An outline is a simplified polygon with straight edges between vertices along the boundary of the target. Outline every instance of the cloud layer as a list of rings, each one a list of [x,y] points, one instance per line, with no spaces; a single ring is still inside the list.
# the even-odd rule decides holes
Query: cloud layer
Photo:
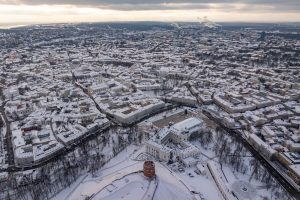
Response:
[[[210,20],[220,22],[300,22],[300,0],[0,0],[0,23],[16,23],[25,24],[40,23],[89,22],[112,21],[198,21],[199,17],[207,16]]]
[[[245,11],[258,12],[263,11],[286,12],[293,12],[300,11],[300,0],[0,0],[0,4],[11,4],[40,5],[44,4],[51,5],[67,5],[84,6],[102,8],[106,9],[121,10],[172,10],[203,9],[207,9],[222,10],[227,12],[243,10],[241,11]]]

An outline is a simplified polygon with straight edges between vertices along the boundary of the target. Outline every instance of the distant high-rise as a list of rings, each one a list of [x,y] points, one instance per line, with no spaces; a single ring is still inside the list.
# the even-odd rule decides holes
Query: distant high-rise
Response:
[[[262,33],[261,31],[260,37],[260,41],[265,41],[266,36],[266,32],[264,30]]]

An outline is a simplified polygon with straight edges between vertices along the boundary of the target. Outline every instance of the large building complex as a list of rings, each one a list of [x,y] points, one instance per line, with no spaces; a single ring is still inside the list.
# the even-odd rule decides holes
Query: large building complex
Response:
[[[200,153],[199,149],[187,141],[192,134],[200,134],[201,126],[202,122],[196,118],[189,118],[184,120],[173,125],[169,125],[169,126],[162,129],[148,141],[146,143],[146,152],[152,155],[156,158],[163,161],[169,161],[171,155],[178,159],[183,160],[186,158],[195,156]]]

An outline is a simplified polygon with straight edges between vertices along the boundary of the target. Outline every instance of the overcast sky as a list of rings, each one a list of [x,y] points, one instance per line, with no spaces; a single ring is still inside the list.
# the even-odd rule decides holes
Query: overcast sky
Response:
[[[84,0],[0,0],[0,23],[35,23],[70,22],[86,22],[109,21],[197,21],[197,18],[206,16],[211,20],[219,22],[226,22],[230,21],[237,22],[300,22],[300,0]]]

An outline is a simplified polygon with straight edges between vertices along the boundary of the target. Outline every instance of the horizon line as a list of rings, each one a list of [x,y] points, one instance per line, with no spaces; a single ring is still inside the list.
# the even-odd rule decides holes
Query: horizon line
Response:
[[[0,21],[0,29],[11,29],[21,27],[39,26],[56,25],[61,25],[66,24],[64,25],[71,24],[90,24],[119,23],[150,23],[148,22],[155,23],[167,23],[165,24],[172,23],[199,23],[199,21],[161,21],[157,20],[151,21],[152,20],[132,21],[113,21],[107,20],[109,21],[89,22],[50,22],[42,23],[44,22],[38,23],[19,22],[11,23],[1,23]],[[235,23],[254,24],[287,24],[300,23],[300,21],[281,21],[275,22],[267,21],[263,22],[251,21],[214,21],[212,22],[226,24]]]

